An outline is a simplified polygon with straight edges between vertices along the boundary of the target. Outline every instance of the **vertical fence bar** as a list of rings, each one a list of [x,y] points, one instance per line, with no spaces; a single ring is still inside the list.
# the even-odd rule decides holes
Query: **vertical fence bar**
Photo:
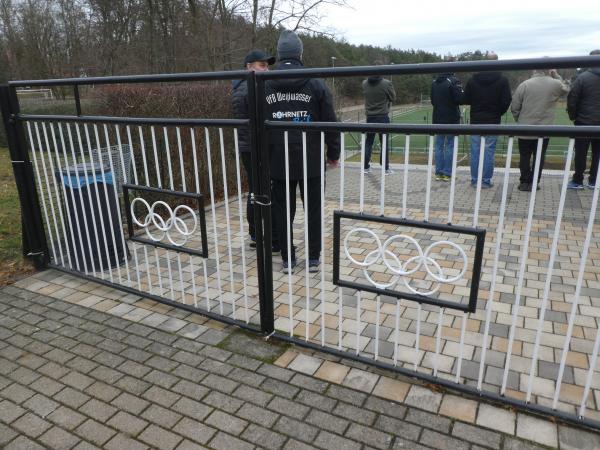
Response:
[[[243,204],[242,199],[241,174],[241,170],[239,158],[239,150],[238,131],[236,127],[234,131],[235,158],[236,166],[236,176],[238,200],[238,206],[240,229],[240,242],[242,258],[242,275],[244,299],[244,312],[245,322],[249,323],[248,304],[246,268],[246,260],[244,236]]]
[[[289,321],[289,329],[290,337],[293,337],[293,301],[292,278],[292,274],[293,270],[292,265],[292,240],[293,230],[291,226],[290,184],[289,151],[289,137],[287,129],[284,133],[285,174],[286,212],[286,243],[281,245],[287,245],[287,261],[288,269],[287,273],[288,285]],[[296,185],[294,183],[294,189],[296,189]]]
[[[406,219],[407,215],[407,205],[408,183],[408,167],[409,161],[410,139],[410,135],[405,135],[405,145],[404,164],[403,171],[404,169],[403,183],[402,206],[402,218]]]
[[[235,295],[234,280],[232,260],[231,229],[228,188],[224,141],[223,128],[219,128],[220,151],[222,167],[223,186],[224,194],[225,217],[226,225],[226,231],[228,252],[230,279],[230,286],[232,295]],[[232,316],[235,317],[236,304],[234,296],[232,299],[232,310],[233,308]]]
[[[305,260],[305,276],[306,302],[305,309],[306,307],[305,316],[305,340],[309,340],[310,292],[309,261],[309,241],[308,222],[309,218],[308,215],[309,204],[308,187],[308,171],[307,167],[308,163],[307,156],[307,149],[306,132],[302,132],[302,145],[303,167],[303,198],[304,220]]]
[[[434,136],[430,134],[429,139],[428,162],[427,168],[426,191],[425,205],[424,210],[424,220],[425,222],[429,221],[430,203],[431,189],[432,173],[433,162],[434,140]]]
[[[320,169],[321,179],[320,197],[321,207],[321,252],[323,256],[323,260],[321,266],[320,296],[321,316],[321,345],[325,347],[325,300],[324,296],[325,286],[325,210],[325,188],[326,184],[325,177],[325,137],[324,132],[321,132],[321,152],[320,156],[321,160],[321,165]]]

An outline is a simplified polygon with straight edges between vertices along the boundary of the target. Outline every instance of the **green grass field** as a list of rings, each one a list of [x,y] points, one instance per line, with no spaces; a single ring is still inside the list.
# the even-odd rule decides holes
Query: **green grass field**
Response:
[[[568,138],[551,138],[546,157],[546,168],[563,168],[568,143]],[[393,123],[416,124],[431,124],[432,106],[427,106],[411,112],[394,116]],[[426,163],[428,150],[428,136],[422,135],[412,135],[410,147],[410,162],[414,164]],[[405,135],[392,135],[391,162],[398,163],[404,162]],[[468,158],[470,151],[468,136],[459,136],[459,165],[469,164]],[[508,137],[500,135],[496,150],[496,164],[504,164],[508,141]],[[555,120],[556,125],[572,125],[568,117],[565,104],[561,103],[556,107]],[[351,150],[360,150],[360,133],[349,133],[346,138],[346,147]],[[516,123],[509,111],[502,117],[502,123],[508,125]],[[518,149],[515,141],[513,150],[512,167],[518,167]],[[375,141],[373,161],[378,161],[380,149],[379,138]],[[360,155],[356,154],[347,160],[351,161],[360,161]],[[465,106],[464,115],[468,121],[469,109]]]
[[[31,265],[23,259],[22,254],[21,231],[21,220],[19,199],[17,193],[8,151],[4,148],[0,148],[0,286],[9,283],[18,276],[33,270]]]

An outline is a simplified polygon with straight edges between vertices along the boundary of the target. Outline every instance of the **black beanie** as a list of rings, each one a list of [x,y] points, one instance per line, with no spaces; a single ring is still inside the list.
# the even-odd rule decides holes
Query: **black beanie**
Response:
[[[278,41],[277,48],[277,52],[278,60],[282,60],[294,58],[295,59],[301,59],[303,51],[303,46],[302,42],[295,32],[288,30],[284,30],[281,34]]]

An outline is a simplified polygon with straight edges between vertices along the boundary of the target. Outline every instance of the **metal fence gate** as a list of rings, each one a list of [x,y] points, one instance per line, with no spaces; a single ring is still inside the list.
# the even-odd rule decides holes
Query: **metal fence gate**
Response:
[[[597,373],[600,306],[600,231],[596,222],[599,188],[578,192],[567,191],[575,138],[600,138],[600,126],[416,125],[271,121],[264,113],[265,84],[274,79],[345,76],[396,75],[599,66],[598,58],[585,57],[275,71],[265,73],[231,72],[11,82],[0,90],[3,116],[23,211],[25,247],[38,266],[54,268],[294,343],[375,365],[454,389],[600,429],[600,378]],[[78,85],[243,79],[248,80],[250,112],[249,120],[219,119],[99,117],[80,114]],[[307,176],[291,183],[289,166],[283,175],[285,189],[286,247],[290,256],[295,235],[297,268],[282,272],[284,261],[272,248],[271,189],[268,142],[273,133],[283,133],[286,161],[290,150],[289,135],[299,136],[305,169],[308,134],[320,136],[321,166],[318,194],[310,193]],[[451,135],[456,149],[460,135],[477,136],[481,144],[477,183],[471,186],[469,173],[458,168],[454,151],[452,179],[447,183],[433,180],[435,134]],[[16,87],[73,85],[77,116],[33,116],[19,113]],[[251,189],[255,209],[256,249],[250,247],[237,131],[240,127],[250,127],[254,185]],[[367,132],[382,133],[384,150],[390,135],[404,143],[403,161],[394,161],[395,173],[385,173],[385,159],[369,174],[363,170]],[[519,137],[538,140],[534,182],[541,190],[517,191],[518,176],[511,168],[516,159]],[[481,185],[484,142],[491,136],[507,136],[508,148],[504,166],[495,168],[495,186],[488,190]],[[543,137],[569,137],[563,171],[538,175]],[[342,144],[339,167],[325,171],[325,133],[338,133]],[[319,221],[320,265],[316,269],[308,263],[309,221]],[[411,165],[411,137],[428,136],[427,165]],[[359,156],[348,156],[344,144],[350,136],[362,143]],[[299,187],[306,195],[304,202],[290,203],[290,193]],[[319,212],[313,217],[306,212],[317,201]],[[287,219],[297,209],[296,220]]]

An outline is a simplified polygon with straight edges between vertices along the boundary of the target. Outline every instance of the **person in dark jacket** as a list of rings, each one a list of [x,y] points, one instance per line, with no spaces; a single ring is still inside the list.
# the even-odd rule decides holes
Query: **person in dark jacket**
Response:
[[[321,153],[321,132],[306,132],[306,168],[303,162],[303,132],[289,130],[287,134],[288,149],[290,226],[292,230],[296,206],[296,190],[299,185],[302,201],[308,213],[308,245],[307,253],[310,272],[318,272],[321,249],[321,187],[325,181],[321,177],[321,161],[326,157],[331,165],[337,165],[340,153],[340,133],[324,133],[327,146],[326,156]],[[268,81],[265,86],[266,117],[270,120],[279,121],[312,122],[337,122],[331,94],[322,79],[304,78],[301,79],[280,79]],[[277,227],[283,262],[283,271],[288,274],[296,264],[295,246],[291,235],[291,255],[288,255],[287,240],[287,230],[285,135],[283,131],[272,131],[269,135],[270,165],[273,188],[272,196],[273,210]],[[290,70],[303,68],[302,59],[303,43],[293,31],[283,30],[278,41],[276,70]],[[304,192],[304,170],[306,170],[307,192]]]
[[[249,115],[248,110],[248,96],[247,81],[245,80],[236,80],[233,82],[232,105],[234,118],[239,119],[248,119]],[[250,189],[252,189],[253,179],[252,173],[250,139],[249,130],[245,127],[238,128],[238,148],[240,156],[246,175]],[[261,50],[254,49],[247,54],[244,60],[244,66],[249,71],[261,72],[268,71],[270,65],[275,64],[275,57],[268,55]],[[256,247],[256,237],[254,221],[254,211],[250,196],[248,196],[247,203],[247,215],[248,229],[250,237],[250,247]],[[275,232],[273,235],[273,249],[279,252],[279,247]]]
[[[465,87],[463,99],[464,104],[470,105],[470,124],[500,124],[502,115],[507,111],[511,103],[512,97],[509,83],[506,77],[499,72],[481,72],[473,75],[468,81]],[[485,143],[482,178],[482,188],[488,188],[493,185],[492,180],[495,158],[495,152],[498,136],[485,136]],[[470,161],[471,177],[471,185],[476,186],[478,179],[479,158],[481,151],[481,135],[471,135],[471,157]],[[486,60],[497,60],[498,56],[494,53],[486,53]]]
[[[363,81],[362,86],[365,99],[366,123],[390,123],[389,111],[392,103],[396,98],[396,94],[392,82],[379,76],[372,76]],[[366,173],[370,173],[370,161],[375,137],[375,133],[367,133],[365,145],[365,154],[364,169]],[[386,152],[385,171],[386,175],[393,173],[389,167],[389,152],[390,148],[389,135],[380,133],[379,138],[381,148],[380,159],[380,164],[383,164],[383,158],[384,136],[386,141]],[[382,63],[376,62],[376,66]]]
[[[445,73],[437,76],[432,83],[431,92],[431,102],[433,106],[433,124],[456,124],[460,123],[460,113],[459,106],[461,102],[463,93],[461,82],[453,73]],[[452,174],[452,159],[454,148],[454,136],[450,135],[436,135],[435,142],[435,179],[441,181],[450,181]]]
[[[600,66],[583,71],[575,80],[567,97],[567,109],[569,117],[577,125],[600,125]],[[592,158],[587,187],[593,190],[595,186],[600,156],[600,139],[578,138],[575,142],[575,171],[571,181],[568,186],[571,189],[583,189],[583,182],[588,150],[591,144],[592,152]],[[597,55],[600,59],[600,50],[594,50],[589,55]]]

